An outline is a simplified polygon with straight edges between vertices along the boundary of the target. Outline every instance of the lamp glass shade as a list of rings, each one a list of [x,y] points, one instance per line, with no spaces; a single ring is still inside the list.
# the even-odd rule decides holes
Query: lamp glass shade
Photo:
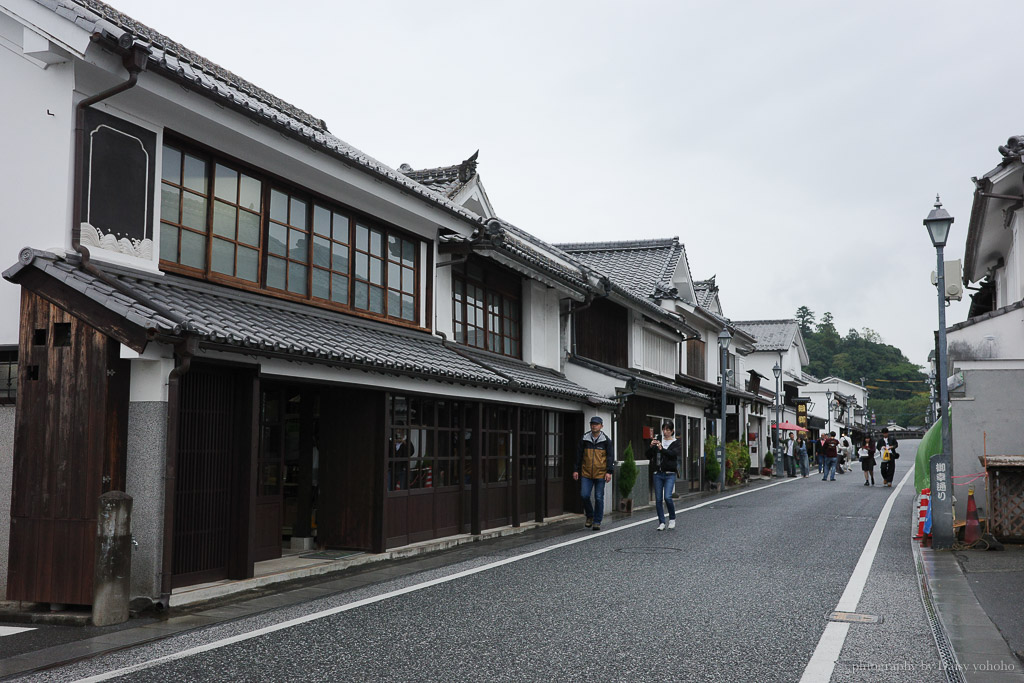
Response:
[[[940,247],[945,246],[951,226],[954,221],[953,217],[941,206],[941,203],[937,197],[935,206],[923,221],[928,231],[930,239],[935,247]]]
[[[776,363],[773,368],[773,372],[776,379],[780,378],[782,371],[782,369],[778,363]]]
[[[825,393],[827,401],[831,401],[832,396],[832,392],[829,390],[828,389]]]
[[[728,349],[731,341],[732,336],[727,329],[723,329],[718,336],[718,343],[722,349]]]

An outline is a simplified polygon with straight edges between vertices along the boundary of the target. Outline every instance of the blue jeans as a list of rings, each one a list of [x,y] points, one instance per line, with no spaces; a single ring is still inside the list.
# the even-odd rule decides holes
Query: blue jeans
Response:
[[[804,452],[800,457],[800,463],[801,475],[806,478],[809,474],[809,456]]]
[[[662,473],[657,471],[653,476],[654,490],[656,508],[659,520],[662,524],[666,522],[663,509],[663,501],[669,512],[669,519],[675,519],[675,508],[671,497],[674,489],[674,483],[677,476],[675,472]]]
[[[828,457],[824,459],[825,461],[825,466],[823,480],[830,479],[835,480],[836,468],[838,457]]]
[[[594,479],[581,476],[580,480],[581,484],[581,496],[585,514],[587,518],[592,518],[595,525],[600,525],[603,516],[604,502],[604,491],[606,482],[604,478]],[[594,494],[594,505],[591,504],[591,494],[592,490]]]

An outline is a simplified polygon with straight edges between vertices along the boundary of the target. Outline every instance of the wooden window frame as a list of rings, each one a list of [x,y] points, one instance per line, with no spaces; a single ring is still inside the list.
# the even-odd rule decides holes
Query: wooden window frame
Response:
[[[355,210],[345,205],[292,184],[286,180],[251,167],[200,143],[170,133],[163,136],[162,149],[171,148],[181,154],[178,184],[164,181],[161,168],[161,194],[164,183],[178,191],[178,212],[175,220],[165,220],[161,210],[160,222],[176,229],[175,261],[159,258],[160,270],[206,280],[286,300],[295,301],[410,328],[425,329],[430,325],[421,319],[423,272],[421,261],[422,238]],[[256,282],[213,271],[212,264],[215,177],[217,165],[254,178],[261,183],[260,223],[257,274]],[[357,223],[380,233],[383,247],[381,284],[382,308],[381,312],[357,307],[355,300],[355,240]],[[292,197],[307,204],[304,228],[306,244],[306,262],[290,258],[287,242],[284,256],[269,254],[269,237],[271,224],[281,224],[271,220],[271,196],[274,189],[289,196],[289,216]],[[205,207],[204,234],[182,224],[183,203],[180,194],[186,190],[199,195],[195,190],[184,187],[184,154],[204,161],[206,168]],[[332,216],[342,216],[348,223],[345,240],[331,238],[331,265],[327,268],[314,265],[314,246],[316,235],[314,219],[317,207],[328,210]],[[271,256],[286,259],[286,289],[288,285],[288,264],[299,263],[306,268],[305,293],[301,294],[268,286],[268,261]],[[205,240],[205,265],[201,269],[181,263],[181,230],[202,234]],[[344,278],[346,291],[344,302],[313,295],[313,269],[328,272],[329,287],[333,287],[337,278]],[[395,264],[401,277],[406,276],[412,279],[411,292],[400,283],[390,288],[388,280],[389,263]],[[412,257],[411,262],[390,259],[388,245],[396,239],[404,255],[407,243]],[[348,271],[335,270],[334,245],[342,245],[347,252]],[[392,290],[398,294],[399,311],[389,312],[388,293]],[[239,245],[236,238],[234,256],[236,264]],[[403,303],[407,316],[411,311],[411,319],[403,316]]]
[[[452,309],[454,338],[457,343],[509,357],[522,358],[522,301],[521,292],[516,291],[512,284],[519,281],[515,276],[485,268],[478,263],[479,276],[470,275],[468,266],[452,270]],[[497,331],[491,328],[496,321],[500,327]],[[470,330],[474,332],[471,341]]]

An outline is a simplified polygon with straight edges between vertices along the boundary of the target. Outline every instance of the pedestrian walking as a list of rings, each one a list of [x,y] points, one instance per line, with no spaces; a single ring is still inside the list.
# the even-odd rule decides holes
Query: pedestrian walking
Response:
[[[884,482],[884,486],[891,487],[895,470],[895,460],[899,458],[897,450],[898,446],[898,442],[895,438],[888,435],[888,428],[883,428],[881,432],[881,437],[876,444],[876,453],[881,453],[881,457],[880,472]]]
[[[785,469],[788,477],[795,477],[795,441],[793,433],[789,432],[786,440],[785,449]]]
[[[848,462],[852,462],[853,448],[852,441],[847,432],[840,431],[837,471],[841,474],[845,473],[849,467],[852,471],[852,466],[847,465]]]
[[[667,507],[668,512],[667,529],[675,529],[676,515],[672,495],[677,474],[677,464],[681,455],[681,445],[674,435],[674,425],[669,421],[665,421],[661,426],[662,439],[653,438],[646,454],[652,468],[656,509],[659,520],[657,530],[666,530],[666,519],[663,507]]]
[[[875,450],[871,437],[865,437],[862,447],[858,450],[858,454],[865,480],[864,485],[869,485],[874,486],[874,469],[876,462],[874,458]]]
[[[797,447],[797,451],[799,459],[801,476],[805,478],[809,476],[809,465],[808,444],[802,435],[798,438]]]
[[[835,437],[835,432],[830,432],[823,442],[824,458],[825,462],[824,469],[824,474],[822,481],[830,480],[835,481],[836,468],[838,457],[838,450],[839,442]]]
[[[818,466],[818,473],[822,475],[825,462],[825,446],[828,436],[826,433],[822,433],[816,445],[817,460]]]
[[[602,432],[603,422],[602,417],[596,416],[590,420],[590,430],[583,435],[577,447],[573,479],[581,481],[581,497],[586,518],[585,526],[598,532],[603,517],[605,484],[611,480],[614,462],[614,451],[611,439]],[[594,504],[590,503],[592,492],[594,497]]]

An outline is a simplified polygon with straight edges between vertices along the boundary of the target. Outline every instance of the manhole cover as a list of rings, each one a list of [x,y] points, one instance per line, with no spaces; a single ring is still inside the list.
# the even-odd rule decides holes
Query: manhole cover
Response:
[[[877,624],[883,622],[883,617],[879,615],[875,615],[863,613],[832,611],[826,615],[826,619],[830,621],[852,623]]]
[[[681,552],[681,548],[665,547],[628,547],[626,548],[620,548],[616,549],[616,552],[628,554],[642,554],[646,555],[667,554]]]

